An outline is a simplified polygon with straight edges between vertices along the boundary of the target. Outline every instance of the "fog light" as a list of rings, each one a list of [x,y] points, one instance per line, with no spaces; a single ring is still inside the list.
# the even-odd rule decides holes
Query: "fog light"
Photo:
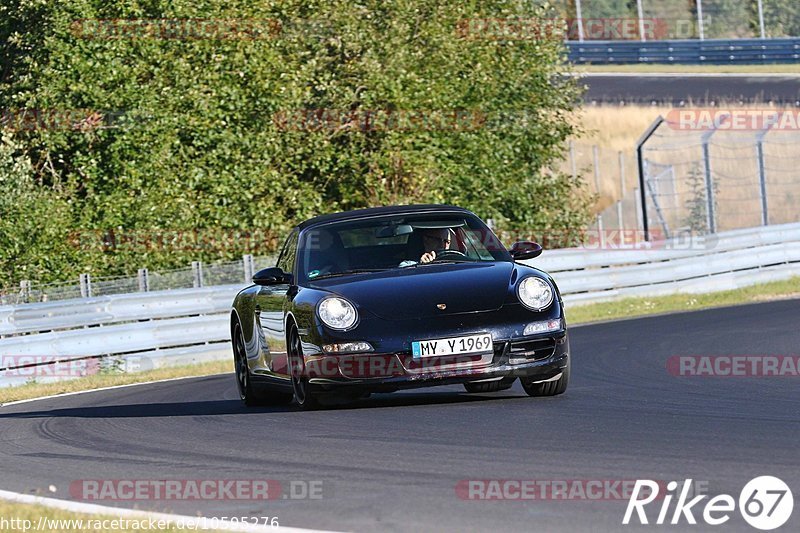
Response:
[[[528,324],[524,329],[523,335],[530,335],[549,332],[557,331],[561,329],[561,319],[551,319],[551,320],[535,322]]]
[[[369,352],[373,351],[373,347],[367,342],[361,341],[355,342],[348,342],[336,344],[323,345],[323,351],[327,353],[346,353]]]

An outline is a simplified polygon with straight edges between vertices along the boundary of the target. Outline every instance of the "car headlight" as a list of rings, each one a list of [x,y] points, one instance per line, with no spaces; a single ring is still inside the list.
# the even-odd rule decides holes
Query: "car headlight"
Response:
[[[546,308],[552,303],[554,296],[554,290],[548,282],[536,276],[530,276],[523,279],[518,285],[517,292],[520,301],[527,307],[533,310],[538,311]]]
[[[356,323],[358,316],[355,307],[348,301],[342,298],[336,297],[328,297],[321,301],[318,308],[318,314],[321,321],[327,326],[333,329],[340,330],[345,330],[353,327]]]

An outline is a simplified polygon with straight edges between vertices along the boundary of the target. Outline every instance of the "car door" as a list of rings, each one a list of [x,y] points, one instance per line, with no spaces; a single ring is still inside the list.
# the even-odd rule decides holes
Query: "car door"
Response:
[[[288,368],[284,310],[290,283],[284,283],[267,286],[262,286],[255,298],[255,314],[256,328],[260,338],[262,368],[255,369],[256,373],[279,379],[288,379],[289,375]],[[279,256],[277,266],[287,273],[294,273],[294,268],[298,239],[298,231],[294,230],[288,237]]]

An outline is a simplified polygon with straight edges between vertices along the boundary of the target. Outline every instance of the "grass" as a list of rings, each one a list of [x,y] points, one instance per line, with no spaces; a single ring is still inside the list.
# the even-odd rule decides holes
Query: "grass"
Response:
[[[704,294],[679,294],[655,297],[638,297],[572,307],[567,304],[566,309],[567,320],[571,324],[582,324],[607,320],[620,319],[674,312],[687,311],[791,298],[800,298],[800,276],[786,280],[750,286],[750,287]]]
[[[765,64],[743,65],[679,65],[657,64],[611,65],[575,65],[575,72],[611,72],[634,73],[784,73],[795,74],[800,73],[800,63],[790,63],[786,64]]]
[[[158,531],[176,532],[189,530],[182,525],[161,523],[155,520],[156,529],[149,529],[149,519],[143,518],[122,518],[114,516],[112,511],[106,516],[71,512],[36,504],[27,504],[5,501],[0,501],[0,531],[37,531],[41,533],[51,532],[55,533],[68,532],[94,532],[101,533],[106,531],[125,532]],[[37,529],[41,517],[45,518],[41,529]],[[159,529],[159,525],[169,526]],[[129,527],[111,527],[126,525]],[[127,524],[121,521],[128,520]]]
[[[103,373],[70,380],[51,383],[33,383],[0,389],[0,404],[14,401],[107,387],[191,376],[202,376],[233,372],[233,365],[232,360],[216,361],[206,363],[157,369],[136,373]]]

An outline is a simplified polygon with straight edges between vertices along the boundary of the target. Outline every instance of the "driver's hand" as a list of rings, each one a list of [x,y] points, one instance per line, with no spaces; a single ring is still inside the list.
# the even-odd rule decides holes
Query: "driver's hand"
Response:
[[[420,263],[424,263],[423,264],[432,262],[436,257],[436,253],[435,251],[432,251],[425,253],[422,255],[420,259]]]

